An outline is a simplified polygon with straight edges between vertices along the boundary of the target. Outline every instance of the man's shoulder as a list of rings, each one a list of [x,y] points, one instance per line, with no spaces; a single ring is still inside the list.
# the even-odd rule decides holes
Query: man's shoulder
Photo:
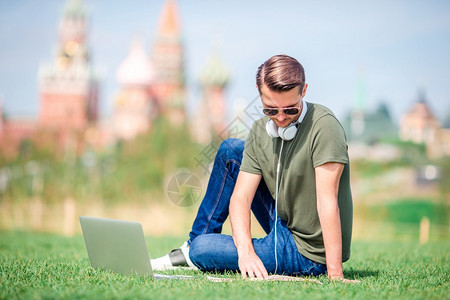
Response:
[[[312,117],[317,119],[327,115],[331,115],[331,116],[335,117],[335,116],[332,110],[329,108],[321,104],[308,102],[308,112],[310,112]]]
[[[308,106],[308,113],[307,115],[311,124],[311,126],[317,126],[318,124],[322,124],[324,126],[328,126],[332,124],[337,124],[335,125],[341,124],[341,123],[331,109],[323,105],[314,103],[308,103],[312,106]]]

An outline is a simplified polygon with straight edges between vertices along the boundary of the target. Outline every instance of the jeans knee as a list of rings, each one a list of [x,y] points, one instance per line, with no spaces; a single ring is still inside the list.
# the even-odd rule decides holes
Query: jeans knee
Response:
[[[193,240],[190,246],[190,251],[189,255],[192,262],[201,270],[205,272],[215,272],[213,271],[221,272],[225,270],[238,270],[238,255],[232,237],[227,235],[211,233],[198,236]]]
[[[220,146],[217,153],[217,157],[221,159],[222,160],[226,160],[233,159],[239,161],[241,161],[245,143],[243,140],[232,138],[230,138],[223,141]]]
[[[202,262],[204,262],[204,259],[207,254],[211,244],[208,240],[204,235],[199,235],[201,236],[198,236],[191,242],[189,250],[189,257],[194,264],[201,269],[205,268],[204,267]]]

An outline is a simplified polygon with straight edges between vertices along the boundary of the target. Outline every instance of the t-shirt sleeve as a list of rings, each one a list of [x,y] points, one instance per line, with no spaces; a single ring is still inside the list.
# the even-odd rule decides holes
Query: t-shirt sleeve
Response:
[[[262,174],[261,168],[255,152],[255,147],[257,147],[256,143],[257,141],[255,137],[256,126],[255,122],[252,127],[248,136],[246,140],[244,149],[242,161],[240,169],[242,171],[253,174],[258,174],[258,175]]]
[[[333,115],[325,115],[317,121],[313,129],[313,134],[312,147],[311,151],[312,155],[313,166],[317,167],[328,162],[336,162],[346,164],[349,162],[348,155],[348,148],[344,130],[338,120]]]

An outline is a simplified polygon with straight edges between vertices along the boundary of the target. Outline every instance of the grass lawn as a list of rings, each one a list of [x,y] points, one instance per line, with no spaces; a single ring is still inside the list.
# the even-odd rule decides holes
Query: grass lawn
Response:
[[[95,270],[90,267],[82,236],[70,238],[47,234],[12,232],[0,232],[0,299],[99,298],[106,299],[113,298],[198,299],[210,298],[231,299],[405,299],[449,299],[450,260],[449,262],[450,242],[432,242],[425,245],[419,245],[415,242],[372,242],[354,241],[352,249],[352,257],[344,266],[344,271],[347,277],[361,280],[362,284],[348,285],[330,281],[325,277],[318,277],[322,284],[299,282],[254,282],[240,279],[239,275],[231,274],[227,276],[237,279],[231,282],[214,283],[207,280],[205,275],[197,271],[172,271],[165,274],[185,274],[199,276],[194,280],[154,280],[148,276],[125,276],[102,270]],[[147,237],[151,257],[155,257],[163,254],[173,247],[182,243],[183,238],[159,238]]]

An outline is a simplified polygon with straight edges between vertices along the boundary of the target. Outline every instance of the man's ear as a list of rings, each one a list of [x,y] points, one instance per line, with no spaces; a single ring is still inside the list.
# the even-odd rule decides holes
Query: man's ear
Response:
[[[308,86],[307,82],[306,84],[305,82],[302,93],[302,98],[305,97]]]

